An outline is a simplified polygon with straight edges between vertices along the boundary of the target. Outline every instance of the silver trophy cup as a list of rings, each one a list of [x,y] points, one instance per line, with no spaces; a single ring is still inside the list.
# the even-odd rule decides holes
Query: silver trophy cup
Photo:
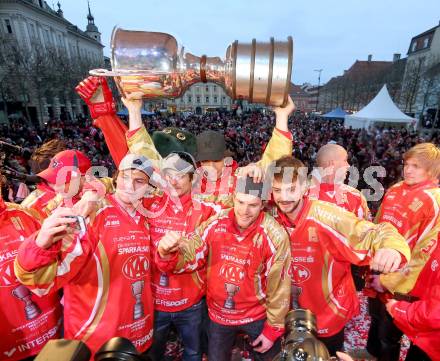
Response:
[[[235,309],[235,302],[233,298],[235,295],[240,289],[240,287],[236,285],[228,283],[225,283],[225,288],[227,295],[227,297],[225,301],[224,306],[227,309]]]
[[[133,315],[133,319],[136,320],[142,318],[144,315],[144,306],[141,300],[143,288],[144,288],[144,282],[142,279],[141,281],[137,281],[133,283],[132,282],[131,288],[132,286],[132,293],[136,301],[134,306]]]
[[[41,312],[41,310],[36,303],[33,302],[31,298],[31,291],[23,285],[19,285],[19,286],[12,290],[12,295],[25,303],[24,311],[27,320],[31,320],[37,317]]]
[[[142,93],[144,98],[173,98],[180,97],[192,85],[198,82],[214,82],[223,87],[228,95],[234,99],[244,99],[250,102],[276,106],[283,106],[287,104],[291,78],[293,55],[293,39],[289,36],[287,41],[275,41],[272,37],[268,43],[254,40],[248,43],[241,43],[235,41],[227,47],[225,60],[218,57],[198,56],[185,51],[184,47],[179,45],[173,36],[165,33],[141,31],[133,31],[116,28],[112,32],[111,46],[112,52],[111,56],[112,70],[100,69],[91,70],[90,74],[98,76],[113,76],[120,93],[124,96],[131,93]]]

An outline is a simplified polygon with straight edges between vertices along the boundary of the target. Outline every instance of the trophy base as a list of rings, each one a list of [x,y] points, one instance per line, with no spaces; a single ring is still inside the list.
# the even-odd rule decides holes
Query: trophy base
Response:
[[[41,315],[41,311],[37,305],[33,304],[34,305],[26,306],[25,309],[26,320],[31,320],[37,317],[40,313]]]
[[[231,299],[227,298],[224,304],[224,308],[229,309],[235,309],[235,302]]]
[[[162,287],[168,287],[169,285],[169,280],[167,275],[162,275],[160,276],[159,285]]]
[[[134,320],[137,320],[143,317],[144,315],[144,308],[142,303],[138,304],[135,304],[134,308],[133,317]]]

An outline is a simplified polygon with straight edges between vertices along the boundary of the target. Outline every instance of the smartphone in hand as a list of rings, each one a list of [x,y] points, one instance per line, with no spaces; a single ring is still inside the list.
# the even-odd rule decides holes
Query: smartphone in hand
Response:
[[[73,223],[69,224],[69,228],[73,230],[73,232],[77,232],[84,233],[86,232],[86,226],[84,217],[80,216],[67,216],[67,218],[74,218],[77,220]]]

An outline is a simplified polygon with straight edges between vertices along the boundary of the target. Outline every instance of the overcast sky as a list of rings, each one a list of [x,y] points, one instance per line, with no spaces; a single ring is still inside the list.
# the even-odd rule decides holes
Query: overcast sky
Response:
[[[104,53],[108,56],[111,32],[115,24],[125,29],[166,32],[173,35],[190,51],[198,55],[219,56],[224,57],[227,45],[235,40],[249,41],[253,38],[267,42],[271,36],[281,40],[290,35],[294,38],[294,65],[292,79],[296,85],[305,82],[318,83],[316,69],[322,69],[321,84],[327,82],[331,77],[340,75],[357,60],[366,60],[369,53],[373,55],[373,60],[392,60],[393,53],[401,53],[403,58],[408,50],[411,38],[439,24],[440,16],[440,0],[305,0],[301,1],[289,0],[224,0],[220,1],[198,0],[91,0],[90,5],[105,46]],[[87,23],[87,0],[60,0],[65,18],[84,30]],[[47,0],[51,6],[57,0]]]

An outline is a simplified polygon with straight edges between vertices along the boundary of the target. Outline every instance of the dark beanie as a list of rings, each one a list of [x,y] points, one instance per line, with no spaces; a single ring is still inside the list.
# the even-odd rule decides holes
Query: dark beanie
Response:
[[[270,191],[270,182],[264,182],[254,183],[253,177],[248,176],[244,177],[238,177],[236,187],[235,193],[240,193],[252,195],[262,199],[263,200],[268,200]]]

